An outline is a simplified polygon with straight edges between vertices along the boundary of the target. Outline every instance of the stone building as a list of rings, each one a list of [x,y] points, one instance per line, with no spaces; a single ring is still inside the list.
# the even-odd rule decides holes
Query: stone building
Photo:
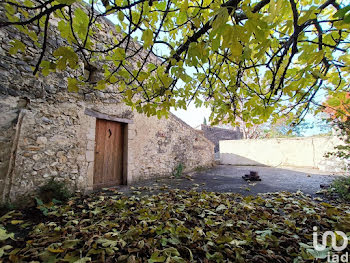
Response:
[[[214,149],[215,153],[219,152],[219,141],[224,140],[238,140],[243,139],[243,133],[237,128],[233,130],[234,129],[228,129],[216,127],[214,127],[202,124],[201,126],[201,130],[204,136],[209,140],[215,145]]]
[[[41,185],[53,178],[64,181],[73,189],[90,190],[120,184],[130,184],[139,179],[171,174],[179,164],[183,164],[186,172],[197,167],[205,167],[213,165],[213,144],[201,134],[171,114],[167,118],[148,117],[133,111],[121,101],[120,97],[112,93],[94,90],[81,90],[76,93],[67,92],[67,79],[69,72],[53,73],[46,77],[42,76],[34,77],[31,71],[39,54],[34,47],[34,43],[12,27],[0,28],[0,197],[2,202],[16,200],[31,194]],[[21,39],[26,45],[26,51],[16,55],[9,55],[9,39]],[[108,41],[110,32],[113,32],[113,24],[104,20],[98,37]],[[54,48],[63,42],[56,32],[50,31],[51,37],[48,42],[48,48]]]

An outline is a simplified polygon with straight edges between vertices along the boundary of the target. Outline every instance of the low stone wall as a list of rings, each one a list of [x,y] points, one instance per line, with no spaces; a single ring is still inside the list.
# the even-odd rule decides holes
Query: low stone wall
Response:
[[[243,165],[251,165],[284,166],[306,167],[317,168],[324,171],[335,172],[340,172],[347,168],[344,161],[334,158],[327,158],[323,156],[328,152],[333,151],[335,146],[343,142],[336,137],[331,136],[329,137],[316,137],[294,138],[261,139],[235,140],[220,141],[220,160],[222,164]]]

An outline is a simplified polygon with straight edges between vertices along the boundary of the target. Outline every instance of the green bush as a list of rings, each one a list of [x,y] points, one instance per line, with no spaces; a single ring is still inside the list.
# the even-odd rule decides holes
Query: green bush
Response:
[[[181,177],[184,169],[184,165],[181,163],[179,163],[176,167],[173,172],[173,176],[177,177]]]
[[[340,177],[342,178],[335,179],[332,183],[330,188],[330,192],[332,193],[336,193],[341,199],[348,201],[350,201],[350,177]]]
[[[38,195],[38,199],[42,200],[43,203],[47,203],[54,202],[54,203],[63,202],[67,201],[71,196],[72,195],[68,188],[66,186],[64,182],[60,182],[56,181],[53,178],[45,184],[39,188]]]

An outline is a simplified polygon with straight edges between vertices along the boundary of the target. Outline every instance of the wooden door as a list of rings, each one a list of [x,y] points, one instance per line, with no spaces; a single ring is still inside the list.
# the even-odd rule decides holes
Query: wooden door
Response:
[[[96,142],[95,151],[94,179],[93,181],[94,189],[119,185],[123,184],[123,163],[124,129],[124,124],[117,122],[110,121],[101,119],[96,119],[96,134],[95,138]]]

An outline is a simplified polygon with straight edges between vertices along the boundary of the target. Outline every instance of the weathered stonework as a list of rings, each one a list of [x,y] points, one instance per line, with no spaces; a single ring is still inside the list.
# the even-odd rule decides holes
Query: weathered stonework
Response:
[[[201,127],[201,131],[205,137],[209,140],[214,143],[215,147],[214,149],[215,153],[219,152],[219,141],[224,140],[238,140],[243,139],[243,134],[238,128],[234,130],[233,129],[229,129],[214,127],[202,124]]]
[[[171,114],[168,119],[160,119],[132,112],[130,108],[121,102],[121,98],[111,93],[92,90],[82,90],[77,93],[67,93],[67,78],[71,73],[61,72],[51,74],[47,77],[39,76],[34,78],[31,68],[34,64],[38,55],[33,47],[33,43],[18,32],[15,28],[8,27],[0,29],[0,197],[0,201],[12,201],[30,194],[52,177],[66,182],[71,189],[91,190],[93,185],[96,118],[87,114],[86,111],[92,111],[116,118],[131,120],[127,125],[127,158],[124,162],[127,166],[127,183],[149,177],[171,174],[178,164],[182,163],[188,171],[200,166],[206,167],[213,165],[213,153],[214,145],[202,135]],[[21,39],[28,46],[25,54],[12,56],[7,53],[10,47],[8,39]],[[101,29],[100,35],[108,41],[112,26],[105,21]],[[55,35],[49,40],[49,48],[54,48],[61,40],[54,31],[50,33]]]

